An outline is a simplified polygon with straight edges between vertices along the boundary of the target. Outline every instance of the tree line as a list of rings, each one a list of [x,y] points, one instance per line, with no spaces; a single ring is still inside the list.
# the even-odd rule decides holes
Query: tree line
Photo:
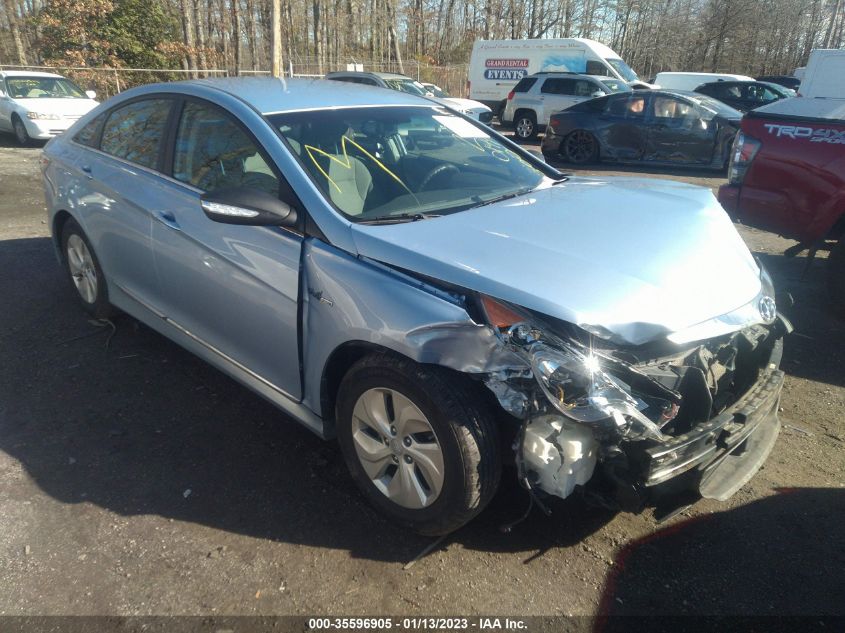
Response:
[[[662,70],[732,72],[753,75],[790,73],[805,63],[811,49],[845,47],[845,0],[0,0],[0,64],[203,70],[216,67],[234,73],[272,68],[273,15],[277,15],[280,53],[284,68],[293,67],[294,72],[320,74],[357,62],[376,69],[401,69],[409,62],[438,66],[468,63],[472,43],[478,39],[514,39],[556,37],[586,37],[608,44],[646,80]]]

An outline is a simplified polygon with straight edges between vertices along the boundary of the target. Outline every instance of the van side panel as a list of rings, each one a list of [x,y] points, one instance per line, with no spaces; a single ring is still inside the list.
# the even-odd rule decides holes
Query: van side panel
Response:
[[[812,52],[799,89],[800,94],[805,97],[822,98],[845,99],[845,50],[831,49],[819,49]]]
[[[604,59],[609,58],[620,58],[617,54],[599,42],[578,38],[563,39],[507,40],[479,40],[475,42],[470,61],[469,76],[470,86],[469,97],[491,107],[499,105],[522,77],[539,72],[573,72],[586,74],[588,62],[600,62],[609,76],[624,80]]]

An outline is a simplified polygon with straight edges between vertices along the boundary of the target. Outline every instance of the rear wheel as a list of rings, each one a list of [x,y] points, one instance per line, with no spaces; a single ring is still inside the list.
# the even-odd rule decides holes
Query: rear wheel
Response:
[[[576,164],[584,164],[595,162],[598,157],[598,144],[595,138],[591,133],[584,130],[576,130],[569,134],[564,140],[562,144],[561,151],[562,155],[570,162]]]
[[[827,283],[829,296],[833,309],[841,316],[845,317],[845,236],[842,236],[832,250],[828,259],[827,266]]]
[[[80,302],[83,308],[94,317],[100,319],[106,319],[114,314],[114,308],[109,304],[106,283],[101,267],[87,238],[79,225],[75,220],[70,219],[63,225],[62,236],[62,252],[66,272]]]
[[[484,403],[468,378],[442,368],[419,365],[407,359],[387,354],[373,354],[357,362],[345,376],[338,393],[336,414],[338,441],[353,479],[371,503],[394,520],[419,532],[433,535],[446,534],[464,525],[483,509],[495,493],[499,480],[500,466],[496,428]]]
[[[514,118],[514,134],[517,140],[522,141],[528,141],[533,140],[537,133],[537,123],[535,113],[528,111],[519,111]]]

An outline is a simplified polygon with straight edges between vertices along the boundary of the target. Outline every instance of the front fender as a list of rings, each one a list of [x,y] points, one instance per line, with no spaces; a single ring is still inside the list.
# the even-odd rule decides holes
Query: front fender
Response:
[[[474,321],[465,309],[462,297],[450,295],[382,265],[358,258],[313,238],[304,243],[302,271],[302,331],[304,387],[304,404],[324,418],[332,413],[321,409],[321,383],[329,361],[336,350],[351,342],[389,350],[420,363],[430,363],[469,373],[483,373],[524,366],[524,362],[505,348],[492,328]]]

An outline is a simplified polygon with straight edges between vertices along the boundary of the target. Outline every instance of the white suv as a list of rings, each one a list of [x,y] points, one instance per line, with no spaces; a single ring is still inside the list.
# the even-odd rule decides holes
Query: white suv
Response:
[[[519,140],[531,140],[536,136],[537,132],[548,124],[550,115],[565,109],[579,102],[617,92],[632,90],[624,81],[609,76],[598,76],[564,72],[541,72],[522,78],[508,95],[502,119],[503,126],[514,128],[515,137]]]

